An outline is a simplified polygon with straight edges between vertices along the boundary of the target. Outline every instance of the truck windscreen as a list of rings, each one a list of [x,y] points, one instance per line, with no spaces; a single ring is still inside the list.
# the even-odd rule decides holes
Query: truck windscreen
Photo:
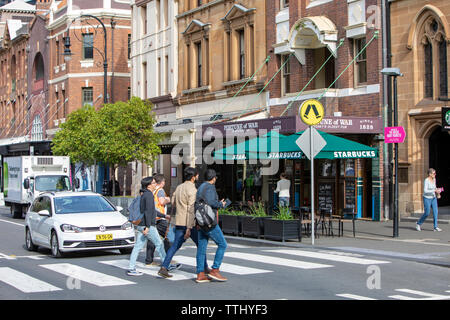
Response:
[[[68,177],[66,176],[38,176],[36,177],[35,178],[35,190],[40,191],[66,191],[70,190],[70,182]]]

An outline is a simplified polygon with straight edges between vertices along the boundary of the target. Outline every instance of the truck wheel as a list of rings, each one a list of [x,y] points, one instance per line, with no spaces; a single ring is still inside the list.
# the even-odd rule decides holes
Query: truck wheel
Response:
[[[33,243],[31,235],[31,230],[30,232],[29,228],[26,228],[25,241],[26,247],[28,251],[37,251],[37,249],[38,247]]]
[[[17,205],[12,205],[11,210],[12,217],[15,219],[19,219],[22,218],[22,207]]]
[[[60,252],[59,247],[58,236],[57,238],[56,232],[53,231],[51,237],[51,253],[53,257],[58,258],[62,257],[63,255],[61,251]]]

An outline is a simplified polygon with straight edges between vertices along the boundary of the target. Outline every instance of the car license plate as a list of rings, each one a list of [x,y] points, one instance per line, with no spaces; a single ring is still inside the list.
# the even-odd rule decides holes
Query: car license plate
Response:
[[[96,241],[104,241],[113,240],[113,235],[111,234],[99,234],[101,235],[96,235]]]

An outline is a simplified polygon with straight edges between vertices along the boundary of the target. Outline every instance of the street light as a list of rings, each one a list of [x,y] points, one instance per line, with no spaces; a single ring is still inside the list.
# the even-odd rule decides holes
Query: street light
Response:
[[[394,200],[393,237],[398,237],[399,233],[399,219],[398,200],[399,192],[398,187],[399,189],[398,182],[398,143],[395,143],[394,150],[395,156],[395,160],[394,165],[395,175]],[[380,71],[383,75],[394,78],[393,93],[394,103],[393,101],[394,109],[394,126],[397,127],[398,125],[398,112],[397,81],[397,77],[403,76],[399,68],[385,68]]]
[[[108,68],[107,59],[107,37],[106,28],[104,24],[98,17],[91,15],[87,14],[83,14],[73,19],[72,21],[73,23],[76,19],[83,18],[92,18],[98,21],[101,25],[103,29],[104,33],[104,48],[103,57],[104,79],[104,92],[103,96],[105,105],[108,101],[107,89],[107,66]],[[70,61],[72,54],[70,48],[71,44],[69,35],[70,25],[67,30],[68,30],[67,35],[64,39],[64,51],[63,55],[65,61]],[[97,48],[93,47],[94,48],[101,53]]]

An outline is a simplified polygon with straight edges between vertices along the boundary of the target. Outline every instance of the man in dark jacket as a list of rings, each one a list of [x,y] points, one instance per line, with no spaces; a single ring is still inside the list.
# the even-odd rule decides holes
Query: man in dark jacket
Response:
[[[221,230],[218,224],[211,230],[206,232],[201,229],[198,230],[198,244],[196,260],[197,262],[197,277],[196,282],[201,283],[210,281],[210,278],[219,281],[227,281],[227,279],[220,274],[219,269],[221,264],[227,247],[227,243]],[[196,197],[196,201],[204,200],[216,213],[218,223],[218,208],[224,208],[226,204],[224,200],[219,201],[218,195],[215,186],[217,180],[217,176],[215,170],[209,168],[206,172],[205,181],[198,189]],[[210,238],[217,244],[217,248],[213,265],[211,270],[208,275],[205,274],[204,269],[206,258],[207,245]]]
[[[140,210],[144,215],[141,222],[137,228],[138,233],[137,233],[135,245],[130,257],[129,268],[127,275],[136,276],[142,275],[142,273],[136,270],[136,262],[140,251],[144,247],[148,240],[152,241],[156,248],[161,260],[164,261],[166,254],[163,243],[156,228],[156,214],[153,191],[155,191],[156,183],[152,176],[142,179],[141,183],[143,191],[140,204]],[[171,278],[171,275],[167,276]]]

